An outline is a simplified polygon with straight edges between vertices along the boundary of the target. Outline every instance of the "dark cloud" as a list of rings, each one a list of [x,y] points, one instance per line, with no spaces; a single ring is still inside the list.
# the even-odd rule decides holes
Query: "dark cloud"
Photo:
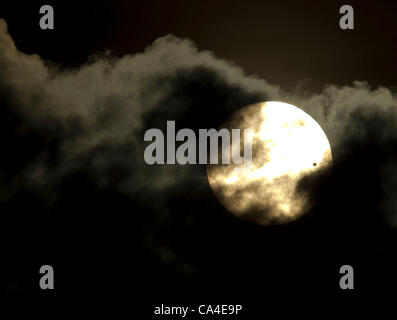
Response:
[[[143,53],[118,59],[106,56],[92,58],[90,63],[77,69],[63,69],[35,55],[27,55],[17,49],[6,29],[5,20],[0,20],[0,88],[1,92],[3,144],[1,200],[7,215],[3,217],[3,225],[13,225],[23,221],[53,217],[57,221],[42,225],[50,229],[48,236],[57,247],[68,241],[70,247],[56,252],[73,252],[89,265],[93,264],[83,253],[84,247],[88,246],[86,230],[90,230],[92,239],[106,247],[101,229],[106,225],[106,234],[112,234],[111,243],[118,243],[115,253],[132,241],[134,249],[151,253],[171,268],[183,273],[194,273],[193,258],[181,258],[189,241],[181,241],[180,230],[203,221],[214,222],[211,216],[197,215],[205,206],[218,205],[207,185],[204,166],[150,166],[145,164],[143,156],[146,145],[143,140],[144,131],[152,127],[165,129],[166,120],[176,120],[177,129],[188,127],[193,129],[216,127],[232,112],[245,105],[266,99],[276,99],[280,90],[259,79],[245,76],[240,68],[217,58],[211,52],[198,52],[191,41],[169,36],[159,39]],[[21,242],[14,245],[27,256],[35,254],[34,261],[39,261],[41,254],[34,248],[27,249],[23,240],[31,231],[15,230],[12,226],[9,231],[19,235]],[[43,234],[32,241],[31,246],[35,247],[47,237]],[[117,221],[123,221],[116,234],[111,231]],[[66,253],[65,257],[57,257],[67,266],[66,256],[72,257]],[[186,214],[180,215],[181,205],[186,207]],[[107,257],[116,255],[105,249]],[[68,233],[68,229],[73,230],[73,241]],[[98,266],[98,254],[92,253]],[[32,228],[38,227],[34,222]]]
[[[238,67],[217,57],[211,52],[198,50],[190,40],[168,36],[158,39],[142,53],[118,58],[107,56],[94,57],[91,62],[76,69],[63,69],[35,55],[28,55],[19,51],[8,33],[5,21],[0,19],[0,80],[2,156],[0,162],[0,203],[7,216],[16,215],[5,223],[47,215],[60,217],[58,223],[77,230],[75,236],[87,241],[79,254],[93,249],[83,232],[84,228],[93,229],[93,237],[106,249],[106,240],[98,240],[109,231],[95,227],[98,219],[110,229],[117,229],[115,238],[139,243],[137,250],[148,251],[177,272],[185,274],[195,273],[198,267],[218,269],[221,273],[235,254],[249,260],[253,252],[245,252],[243,244],[250,242],[262,243],[276,238],[284,249],[290,245],[292,257],[296,257],[294,252],[314,234],[324,240],[331,232],[319,235],[315,231],[291,244],[271,231],[265,236],[257,229],[227,214],[209,189],[204,166],[149,166],[144,163],[143,152],[146,145],[143,140],[144,131],[153,127],[165,130],[167,120],[176,120],[177,130],[186,127],[194,129],[217,127],[234,111],[248,104],[266,100],[280,100],[300,106],[319,122],[329,138],[333,151],[334,169],[321,188],[321,199],[313,214],[301,221],[318,221],[318,228],[327,225],[336,229],[341,221],[383,219],[395,226],[397,222],[395,194],[397,184],[396,165],[396,96],[387,88],[372,89],[364,82],[357,82],[350,86],[341,87],[330,85],[319,94],[290,94],[264,80],[248,76]],[[66,231],[54,236],[62,243]],[[357,237],[364,243],[368,234],[364,232]],[[222,226],[224,240],[219,240],[219,226]],[[277,256],[276,249],[268,248],[269,252]],[[61,245],[69,258],[74,256]],[[302,188],[307,188],[308,177],[302,184]],[[262,264],[251,268],[259,272]],[[118,250],[114,249],[113,258],[117,259]],[[231,248],[223,251],[227,241]],[[132,219],[128,225],[123,223],[127,218]],[[368,213],[368,217],[359,216],[361,212]],[[244,236],[236,240],[240,231]],[[348,218],[342,212],[350,212]]]
[[[118,59],[98,57],[76,70],[61,70],[36,56],[23,54],[16,48],[6,29],[6,25],[3,19],[1,25],[1,88],[7,103],[29,128],[57,140],[57,164],[50,169],[45,160],[52,156],[54,150],[42,149],[30,161],[29,167],[20,174],[33,184],[41,184],[70,173],[84,161],[92,161],[93,170],[98,173],[98,182],[106,183],[105,174],[110,152],[113,160],[134,169],[134,180],[140,176],[139,182],[144,185],[150,181],[145,175],[151,176],[151,172],[156,171],[156,183],[151,188],[162,187],[168,182],[173,183],[172,176],[174,169],[168,168],[154,169],[143,164],[143,131],[151,127],[163,128],[168,120],[176,120],[178,127],[202,128],[218,125],[223,116],[249,103],[279,96],[278,89],[262,80],[245,76],[239,68],[214,57],[211,52],[198,52],[193,43],[170,36],[159,39],[143,53]],[[133,181],[126,187],[132,191],[140,186]],[[89,159],[95,152],[95,158]]]

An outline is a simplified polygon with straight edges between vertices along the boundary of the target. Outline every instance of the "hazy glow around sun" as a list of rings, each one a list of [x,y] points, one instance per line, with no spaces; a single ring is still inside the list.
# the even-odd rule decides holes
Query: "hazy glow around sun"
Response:
[[[297,191],[297,184],[304,177],[330,167],[332,160],[331,149],[327,137],[317,122],[302,110],[292,105],[280,102],[271,101],[248,106],[236,112],[222,127],[232,128],[251,129],[253,134],[252,166],[247,168],[237,165],[207,165],[207,172],[210,185],[220,201],[227,209],[237,216],[248,219],[263,225],[288,222],[302,215],[310,206],[308,195]]]

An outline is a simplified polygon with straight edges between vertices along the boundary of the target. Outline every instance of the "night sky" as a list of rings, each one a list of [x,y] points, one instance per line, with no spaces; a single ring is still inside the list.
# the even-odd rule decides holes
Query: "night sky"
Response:
[[[0,283],[1,295],[20,299],[27,297],[41,307],[49,303],[59,312],[58,306],[72,310],[80,304],[93,315],[107,310],[139,319],[151,319],[155,305],[242,304],[243,312],[238,318],[250,319],[271,318],[270,314],[308,314],[318,302],[328,310],[354,309],[365,299],[381,295],[393,296],[397,283],[397,199],[397,132],[396,62],[397,30],[395,23],[397,3],[392,1],[349,1],[355,11],[355,29],[343,31],[339,28],[339,7],[347,3],[340,1],[78,1],[16,2],[0,4],[0,74],[0,237],[2,257]],[[305,216],[289,224],[264,227],[233,217],[218,201],[208,185],[205,165],[149,166],[143,162],[144,132],[150,128],[165,129],[167,120],[175,120],[177,128],[216,128],[232,113],[249,104],[267,100],[277,100],[299,105],[321,125],[330,140],[334,163],[333,169],[315,188],[318,204]],[[45,264],[53,265],[55,274],[55,290],[40,290],[38,269]],[[54,5],[55,30],[41,30],[39,9],[42,4]],[[355,269],[355,290],[341,290],[339,268],[347,263]]]

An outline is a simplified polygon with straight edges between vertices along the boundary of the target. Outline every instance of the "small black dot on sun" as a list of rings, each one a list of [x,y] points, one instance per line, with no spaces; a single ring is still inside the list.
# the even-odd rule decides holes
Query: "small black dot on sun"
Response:
[[[318,165],[314,162],[313,165],[314,166]]]

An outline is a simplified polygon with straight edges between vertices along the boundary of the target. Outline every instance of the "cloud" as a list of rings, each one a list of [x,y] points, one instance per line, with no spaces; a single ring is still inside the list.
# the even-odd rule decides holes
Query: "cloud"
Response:
[[[329,84],[321,93],[315,94],[288,93],[262,79],[245,75],[242,69],[229,62],[218,58],[210,51],[199,51],[192,41],[175,37],[171,35],[159,38],[142,53],[116,58],[105,56],[94,57],[91,62],[76,69],[62,69],[36,55],[27,55],[18,50],[7,30],[6,22],[0,19],[0,89],[3,105],[7,105],[10,112],[18,114],[21,119],[19,126],[45,135],[57,145],[56,150],[49,149],[45,142],[14,178],[12,185],[26,183],[36,186],[54,183],[88,161],[92,170],[98,175],[98,183],[105,185],[109,182],[106,172],[108,167],[115,163],[128,169],[130,176],[125,187],[132,192],[144,187],[159,188],[175,183],[178,178],[188,176],[177,172],[190,170],[165,166],[159,168],[149,167],[143,163],[143,131],[150,127],[164,127],[166,120],[177,120],[177,125],[195,128],[217,126],[229,114],[247,104],[264,100],[283,100],[300,106],[320,123],[327,135],[333,148],[334,156],[342,158],[349,141],[366,141],[369,122],[363,123],[359,118],[371,119],[375,115],[387,121],[388,126],[375,133],[379,144],[387,144],[395,138],[393,133],[397,120],[396,114],[397,102],[396,96],[388,88],[380,87],[372,90],[367,83],[357,81],[351,86],[340,87]],[[48,160],[54,151],[57,153],[55,164]],[[393,161],[389,159],[387,168],[393,167]],[[156,183],[151,183],[150,177],[156,176]],[[384,185],[396,185],[386,181]],[[395,176],[385,173],[385,177]]]
[[[392,225],[397,225],[397,218],[396,201],[394,195],[397,191],[397,162],[396,158],[397,142],[397,137],[395,129],[397,125],[397,95],[389,89],[384,87],[372,89],[368,83],[363,81],[355,81],[352,86],[343,86],[329,85],[319,94],[315,94],[304,97],[288,97],[292,102],[300,105],[319,122],[329,138],[332,148],[335,165],[333,178],[337,180],[337,188],[353,196],[348,201],[355,203],[367,203],[367,208],[373,207],[374,214],[386,219]],[[375,206],[368,204],[364,198],[368,190],[368,199],[378,202]],[[335,201],[341,201],[335,196],[336,192],[332,192]],[[350,180],[354,180],[356,184],[345,183]],[[360,210],[358,205],[354,210]],[[355,173],[359,167],[359,174]]]
[[[135,172],[134,179],[141,175],[140,182],[149,181],[144,175],[154,170],[143,164],[143,130],[149,122],[151,126],[163,126],[166,120],[176,119],[196,108],[196,112],[204,115],[201,120],[218,111],[209,109],[214,104],[210,99],[217,99],[216,109],[223,109],[227,113],[245,104],[256,100],[260,97],[279,97],[279,89],[263,80],[245,76],[240,68],[215,57],[211,52],[198,50],[191,41],[169,36],[158,39],[141,54],[128,55],[119,59],[108,57],[94,57],[91,62],[76,69],[69,70],[61,69],[35,55],[28,55],[19,51],[8,33],[5,21],[0,20],[0,57],[2,73],[0,77],[0,85],[2,96],[18,115],[23,118],[23,124],[48,136],[56,137],[58,145],[58,164],[50,170],[44,160],[49,157],[48,148],[42,148],[19,178],[28,180],[33,184],[43,184],[70,173],[92,154],[97,152],[91,166],[98,172],[98,182],[106,184],[107,177],[100,173],[105,171],[109,157],[114,159],[120,156],[119,150],[128,145],[131,150],[124,158],[118,160]],[[151,188],[164,185],[163,179],[172,184],[172,169],[164,167],[156,170],[156,184]],[[128,186],[131,190],[140,186],[131,182]],[[183,94],[184,90],[196,91],[194,95]]]
[[[396,94],[386,87],[372,88],[366,82],[358,81],[349,86],[327,85],[321,93],[288,92],[259,78],[246,75],[240,67],[217,57],[211,52],[198,50],[192,41],[169,36],[159,38],[142,53],[116,58],[106,55],[93,57],[90,62],[75,69],[62,68],[36,55],[29,55],[17,50],[4,20],[0,20],[0,145],[3,151],[0,160],[0,206],[10,216],[26,210],[26,216],[37,212],[66,213],[72,216],[69,228],[75,232],[81,222],[87,229],[92,227],[92,216],[102,210],[109,211],[116,222],[116,238],[125,233],[132,234],[136,243],[178,272],[187,275],[195,272],[208,262],[209,269],[230,267],[237,250],[256,244],[257,249],[264,244],[257,239],[278,240],[282,245],[266,248],[271,252],[291,248],[300,253],[300,232],[295,234],[297,240],[292,244],[282,231],[275,239],[271,229],[267,235],[239,223],[236,229],[232,215],[223,215],[223,209],[209,189],[204,166],[149,166],[144,161],[144,131],[153,127],[165,129],[167,120],[176,120],[177,129],[185,127],[195,129],[217,127],[233,112],[249,104],[269,100],[278,100],[294,104],[304,109],[322,126],[332,145],[334,170],[319,191],[321,197],[315,226],[308,233],[306,245],[312,242],[312,233],[319,237],[318,243],[326,243],[325,237],[336,234],[331,245],[339,242],[347,252],[351,247],[345,239],[364,243],[369,237],[361,221],[367,221],[370,226],[375,225],[378,219],[386,219],[390,226],[397,227],[397,202],[395,198],[397,183]],[[101,245],[99,257],[110,239],[102,240],[103,234],[93,228],[90,233]],[[16,228],[10,228],[9,235],[14,238],[27,236]],[[310,188],[314,181],[308,177],[302,184],[302,188]],[[113,220],[105,218],[105,224],[111,229]],[[245,265],[248,259],[241,259],[240,267],[249,269]],[[351,226],[358,227],[350,239]],[[77,239],[73,249],[80,248],[81,244]],[[83,215],[89,215],[85,226]],[[251,255],[258,256],[255,248]],[[76,238],[86,240],[85,235]],[[124,217],[125,211],[131,221]],[[219,241],[220,227],[223,231]],[[125,243],[132,244],[129,237]],[[242,237],[235,237],[243,231]],[[37,240],[37,247],[43,245]]]
[[[329,85],[319,94],[310,95],[309,97],[292,97],[293,100],[304,109],[318,121],[325,131],[333,146],[337,146],[342,145],[345,140],[346,130],[352,133],[351,130],[359,129],[356,125],[352,117],[354,113],[358,112],[364,117],[371,117],[374,113],[383,117],[391,117],[396,123],[397,119],[396,114],[397,102],[397,98],[389,89],[382,87],[375,89],[371,89],[367,82],[359,81],[355,81],[353,86],[349,86],[339,87],[335,85]],[[345,126],[352,126],[348,130]],[[359,131],[354,133],[359,135]]]
[[[397,226],[397,217],[395,196],[397,183],[396,164],[397,137],[395,133],[397,100],[393,91],[383,87],[373,89],[365,82],[354,82],[352,86],[327,85],[321,93],[286,92],[262,79],[244,74],[242,69],[230,62],[218,58],[211,52],[198,50],[192,41],[170,35],[158,39],[141,53],[117,58],[104,55],[91,58],[90,62],[75,69],[62,68],[36,55],[28,55],[18,50],[7,30],[6,22],[0,19],[0,132],[3,154],[0,160],[0,203],[4,204],[23,192],[33,193],[39,200],[41,209],[52,209],[64,195],[70,180],[78,174],[100,190],[114,189],[131,199],[137,210],[150,210],[154,215],[139,216],[140,224],[145,226],[144,242],[154,253],[166,246],[171,252],[163,257],[165,263],[172,261],[176,268],[195,269],[176,253],[183,244],[171,235],[176,226],[201,225],[202,221],[216,224],[217,217],[206,217],[209,207],[219,205],[210,193],[203,166],[148,166],[143,159],[145,145],[143,138],[145,130],[155,127],[165,130],[166,120],[176,120],[177,130],[185,127],[195,129],[217,127],[233,112],[249,104],[269,100],[278,100],[294,104],[304,109],[322,126],[331,143],[335,165],[334,173],[324,189],[325,194],[322,208],[336,210],[344,208],[352,212],[371,209],[385,217],[391,225]],[[158,228],[170,231],[171,244],[162,242],[155,236]],[[175,208],[184,207],[185,213],[182,218]],[[354,217],[361,220],[358,212]]]

